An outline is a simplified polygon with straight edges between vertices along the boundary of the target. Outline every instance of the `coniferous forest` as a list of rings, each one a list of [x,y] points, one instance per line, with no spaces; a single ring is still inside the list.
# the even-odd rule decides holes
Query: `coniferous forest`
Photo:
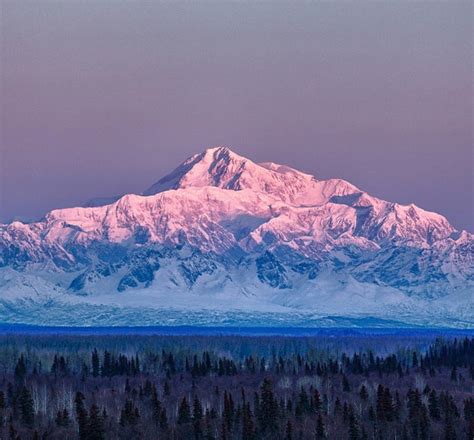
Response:
[[[408,336],[304,337],[196,336],[94,336],[2,335],[0,339],[0,438],[12,440],[76,439],[83,440],[124,439],[146,439],[245,440],[270,439],[293,440],[350,439],[416,440],[433,439],[453,440],[474,438],[474,337],[421,338]]]

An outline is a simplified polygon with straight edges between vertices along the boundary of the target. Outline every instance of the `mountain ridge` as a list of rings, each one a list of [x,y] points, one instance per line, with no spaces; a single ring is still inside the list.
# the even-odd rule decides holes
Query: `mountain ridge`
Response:
[[[160,323],[160,311],[171,308],[183,312],[204,307],[204,319],[211,309],[229,318],[234,303],[241,313],[272,312],[290,317],[294,313],[322,316],[372,317],[386,319],[393,313],[401,314],[406,322],[459,322],[472,326],[473,307],[470,293],[474,285],[474,242],[472,234],[457,230],[442,216],[412,205],[403,205],[378,199],[341,179],[320,180],[292,168],[270,162],[257,164],[223,147],[215,147],[190,157],[170,173],[145,190],[142,195],[127,194],[106,205],[52,210],[42,221],[26,224],[15,222],[0,226],[0,314],[13,321],[24,314],[24,310],[44,303],[64,305],[65,309],[76,303],[119,309],[128,314],[130,308],[156,309],[156,323]],[[78,326],[84,318],[72,316]]]

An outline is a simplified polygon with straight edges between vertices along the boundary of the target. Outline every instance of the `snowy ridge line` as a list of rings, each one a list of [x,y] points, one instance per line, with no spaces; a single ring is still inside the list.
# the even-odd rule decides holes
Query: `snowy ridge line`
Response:
[[[26,224],[17,221],[0,226],[0,307],[0,321],[16,322],[16,315],[28,319],[21,311],[35,304],[44,309],[59,302],[68,310],[71,304],[113,308],[120,315],[129,316],[127,310],[134,308],[160,310],[171,308],[190,311],[202,309],[222,313],[280,313],[290,316],[308,312],[319,316],[370,317],[390,320],[394,315],[403,322],[439,322],[449,325],[473,326],[474,236],[466,231],[458,231],[441,215],[423,210],[415,205],[401,205],[376,198],[341,179],[320,180],[292,168],[270,162],[257,164],[223,147],[216,147],[193,156],[139,195],[132,194],[91,202],[92,206],[52,210],[42,221]],[[229,308],[237,303],[237,311]]]

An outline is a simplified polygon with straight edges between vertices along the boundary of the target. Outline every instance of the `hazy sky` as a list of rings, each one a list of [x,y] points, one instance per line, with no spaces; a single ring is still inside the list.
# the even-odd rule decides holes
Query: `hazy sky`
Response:
[[[446,215],[455,226],[473,231],[473,166],[472,1],[432,1],[269,3],[178,2],[1,0],[1,141],[0,220],[41,216],[49,209],[80,204],[92,197],[142,191],[187,157],[209,146],[226,145],[256,161],[273,161],[288,164],[321,178],[342,177],[379,198],[417,205]]]

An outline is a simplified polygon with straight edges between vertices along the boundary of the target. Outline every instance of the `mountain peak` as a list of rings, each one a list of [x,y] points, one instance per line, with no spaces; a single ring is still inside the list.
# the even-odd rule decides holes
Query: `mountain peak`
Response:
[[[226,146],[216,146],[214,147],[210,147],[204,150],[203,155],[206,156],[220,157],[225,156],[239,156],[228,147]]]
[[[245,163],[251,161],[235,153],[226,146],[218,146],[209,148],[188,158],[170,173],[159,180],[144,192],[143,195],[151,195],[168,190],[190,187],[214,186],[224,188],[230,179],[244,167]]]
[[[249,160],[237,154],[228,147],[226,146],[218,146],[205,149],[202,153],[196,154],[190,158],[198,158],[200,161],[211,164],[218,162],[227,162],[232,160],[237,161],[242,161]]]
[[[254,165],[250,160],[233,152],[230,148],[223,146],[208,148],[202,153],[201,166],[204,167],[208,166],[207,171],[211,179],[211,186],[213,182],[216,186],[220,186],[220,178],[221,174],[228,174],[235,171],[238,172],[247,163],[251,163]],[[198,162],[194,165],[197,166]]]
[[[291,197],[284,197],[285,193],[299,190],[303,187],[311,186],[318,181],[314,177],[289,167],[269,162],[258,164],[236,153],[226,146],[218,146],[209,148],[200,153],[190,157],[169,174],[159,180],[144,192],[143,195],[151,195],[172,189],[209,186],[236,191],[247,189],[272,194],[283,195],[285,200],[291,200]]]

